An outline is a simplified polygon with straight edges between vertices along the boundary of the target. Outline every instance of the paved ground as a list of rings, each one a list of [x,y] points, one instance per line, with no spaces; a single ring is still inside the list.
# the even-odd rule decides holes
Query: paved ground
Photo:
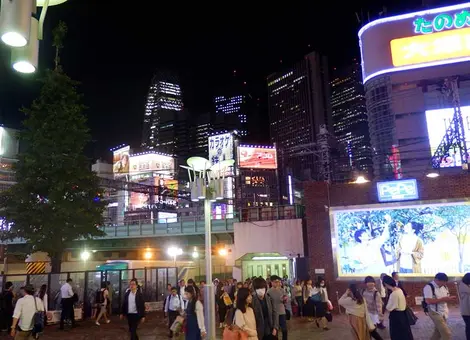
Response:
[[[59,331],[56,326],[49,326],[41,339],[46,340],[128,340],[127,328],[125,322],[121,321],[117,318],[113,318],[111,323],[99,327],[90,321],[81,322],[79,327],[73,330]],[[322,331],[318,329],[314,325],[303,320],[294,320],[290,321],[290,329],[289,340],[344,340],[351,339],[348,325],[344,316],[335,316],[334,321],[330,325],[331,330],[327,332]],[[163,320],[156,314],[151,314],[146,323],[140,329],[139,335],[141,340],[162,340],[167,339],[167,329]],[[428,317],[418,312],[419,319],[417,325],[412,327],[415,336],[415,340],[429,340],[432,332],[432,325]],[[457,311],[453,309],[449,322],[454,333],[452,339],[465,340],[464,329],[464,323]],[[385,339],[389,339],[387,330],[381,333]],[[9,339],[4,334],[0,339]]]

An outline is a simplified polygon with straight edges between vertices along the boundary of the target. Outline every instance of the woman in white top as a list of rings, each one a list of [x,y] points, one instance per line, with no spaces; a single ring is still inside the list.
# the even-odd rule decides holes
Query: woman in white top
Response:
[[[353,337],[353,339],[358,340],[370,340],[370,332],[369,327],[367,323],[367,313],[366,304],[361,294],[358,290],[355,284],[351,284],[347,290],[339,300],[340,305],[345,308],[349,323],[350,324]]]
[[[203,306],[199,299],[199,289],[194,286],[187,286],[185,289],[185,298],[187,301],[185,313],[186,313],[186,333],[185,340],[200,340],[206,337],[206,331],[204,323],[204,315]]]
[[[402,290],[398,288],[395,280],[391,277],[387,275],[383,277],[383,283],[385,287],[391,291],[386,308],[390,313],[389,319],[390,321],[390,332],[391,340],[413,340],[413,336],[407,316],[405,311],[407,306],[406,299]]]
[[[100,294],[100,301],[98,306],[99,312],[95,324],[99,326],[100,325],[99,320],[100,322],[101,317],[104,317],[106,323],[110,323],[110,321],[107,317],[107,304],[109,293],[107,289],[107,287],[106,282],[102,282],[100,291],[96,294]]]
[[[44,327],[47,323],[47,318],[48,306],[48,302],[47,285],[45,284],[43,284],[40,289],[38,293],[37,297],[39,297],[43,303],[44,309]]]
[[[235,325],[239,327],[243,331],[247,333],[248,339],[246,340],[258,340],[258,336],[257,332],[256,321],[253,309],[251,308],[252,298],[249,289],[245,288],[239,288],[237,296],[237,308],[235,314],[234,321]]]

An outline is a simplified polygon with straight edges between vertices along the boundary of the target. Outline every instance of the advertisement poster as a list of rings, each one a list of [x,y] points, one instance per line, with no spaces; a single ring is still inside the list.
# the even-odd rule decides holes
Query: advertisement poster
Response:
[[[216,164],[222,161],[234,159],[233,149],[234,147],[234,141],[233,136],[230,132],[225,134],[217,135],[209,137],[209,141],[208,145],[209,149],[209,159],[212,165]]]
[[[244,147],[238,147],[239,163],[239,168],[247,168],[270,169],[277,169],[277,156],[276,149],[272,148],[245,147]]]
[[[130,149],[129,145],[114,151],[113,154],[113,172],[115,177],[119,177],[127,175],[129,173],[130,163],[129,161],[130,159],[129,155]]]
[[[130,159],[130,172],[135,174],[136,173],[143,172],[158,171],[161,173],[169,173],[174,171],[175,167],[174,160],[172,157],[153,153],[146,154],[138,155],[133,155]]]
[[[399,272],[404,276],[433,276],[439,272],[444,272],[451,276],[458,276],[470,271],[470,203],[459,202],[453,203],[395,205],[383,204],[372,207],[347,210],[338,210],[332,209],[331,214],[334,230],[336,256],[339,276],[356,276],[363,277],[367,275],[377,276],[383,273]]]
[[[426,110],[426,120],[430,146],[431,150],[431,156],[433,156],[445,135],[447,130],[452,123],[454,112],[454,108],[444,108],[446,109]],[[440,167],[454,167],[462,165],[460,154],[460,149],[457,147],[453,147],[445,158],[440,162]],[[467,146],[470,145],[470,106],[461,106],[461,112],[466,140]]]

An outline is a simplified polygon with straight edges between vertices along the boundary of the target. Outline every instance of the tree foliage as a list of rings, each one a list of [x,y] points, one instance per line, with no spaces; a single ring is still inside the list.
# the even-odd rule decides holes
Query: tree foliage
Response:
[[[102,224],[102,215],[104,204],[101,199],[102,191],[99,185],[99,178],[90,170],[90,163],[84,154],[84,148],[91,139],[83,112],[85,108],[77,91],[77,83],[64,74],[59,66],[53,70],[48,70],[42,80],[42,87],[39,97],[32,103],[31,107],[22,109],[26,116],[20,138],[26,147],[25,151],[20,153],[18,162],[15,166],[17,183],[2,194],[3,198],[0,202],[0,208],[7,222],[12,222],[10,237],[21,237],[26,240],[32,251],[45,251],[51,256],[53,271],[59,271],[61,255],[72,240],[92,238],[103,234],[97,226]]]

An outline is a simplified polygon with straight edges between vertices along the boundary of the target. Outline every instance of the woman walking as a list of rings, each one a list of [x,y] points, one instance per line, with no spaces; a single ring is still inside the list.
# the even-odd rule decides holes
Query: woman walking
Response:
[[[216,301],[218,310],[219,322],[219,328],[224,328],[225,324],[225,319],[227,312],[227,306],[225,301],[226,301],[225,297],[229,295],[225,292],[225,291],[223,282],[219,282],[217,287],[216,296]]]
[[[238,291],[237,297],[235,317],[234,323],[243,331],[248,335],[247,340],[258,340],[258,337],[255,317],[254,312],[251,306],[252,300],[252,296],[248,288],[240,288]]]
[[[302,282],[299,280],[297,280],[293,288],[295,301],[297,305],[297,316],[300,317],[302,316],[303,302],[303,282]]]
[[[194,286],[187,286],[185,289],[185,299],[187,300],[186,309],[186,335],[185,340],[200,340],[206,337],[206,331],[204,323],[204,315],[203,306],[199,299],[198,288]]]
[[[460,310],[466,326],[466,340],[470,340],[470,273],[466,273],[463,278],[459,285]]]
[[[367,317],[367,313],[366,306],[365,302],[362,296],[358,290],[356,284],[350,284],[349,288],[346,291],[340,299],[339,304],[346,309],[346,313],[348,316],[348,320],[351,327],[352,335],[354,340],[370,340],[370,333],[369,328],[366,321]]]
[[[405,311],[407,306],[406,299],[402,290],[403,289],[398,288],[395,280],[391,277],[387,275],[383,279],[383,283],[387,289],[391,290],[386,308],[390,313],[389,319],[390,321],[390,332],[391,340],[413,340],[413,336],[409,322]]]
[[[107,305],[109,301],[108,299],[109,293],[108,291],[106,282],[102,282],[101,284],[101,288],[96,294],[96,299],[97,307],[99,311],[95,324],[99,326],[100,326],[99,320],[100,322],[101,317],[104,317],[104,319],[106,323],[110,323],[110,321],[107,316]]]
[[[40,288],[38,295],[38,296],[43,303],[44,309],[44,324],[43,326],[45,327],[47,323],[48,302],[47,286],[46,284],[43,284]]]

